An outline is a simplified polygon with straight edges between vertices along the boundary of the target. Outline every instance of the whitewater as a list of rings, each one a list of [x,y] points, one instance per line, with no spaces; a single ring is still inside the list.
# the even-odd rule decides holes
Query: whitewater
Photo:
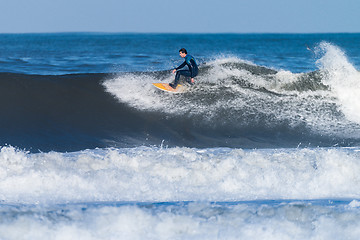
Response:
[[[360,38],[358,34],[309,35],[173,34],[77,34],[13,35],[0,35],[2,46],[13,46],[13,53],[7,47],[0,59],[0,98],[2,102],[0,125],[0,239],[360,239],[360,121],[359,50],[355,47]],[[171,56],[179,50],[171,48],[179,42],[189,47],[200,62],[199,75],[194,86],[182,95],[173,95],[158,91],[151,82],[171,82],[174,76],[169,70],[182,61]],[[74,46],[69,47],[68,41],[79,40]],[[144,47],[150,41],[153,48]],[[114,47],[117,43],[124,47],[119,49]],[[304,41],[312,48],[307,51]],[[154,49],[162,49],[155,56]],[[217,54],[208,50],[216,48]]]
[[[174,148],[152,148],[144,147],[125,149],[106,149],[88,150],[72,153],[59,153],[55,152],[32,154],[9,147],[3,147],[0,154],[1,162],[0,173],[1,203],[0,212],[2,220],[0,226],[0,234],[3,239],[182,239],[240,239],[244,238],[261,239],[327,239],[356,239],[359,233],[360,185],[360,177],[359,148],[350,148],[249,150],[222,148],[208,149]]]

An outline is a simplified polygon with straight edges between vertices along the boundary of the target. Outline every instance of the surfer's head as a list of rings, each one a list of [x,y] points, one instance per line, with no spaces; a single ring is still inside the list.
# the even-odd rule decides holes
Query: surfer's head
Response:
[[[183,58],[187,55],[187,50],[185,48],[181,48],[179,51],[180,56]]]

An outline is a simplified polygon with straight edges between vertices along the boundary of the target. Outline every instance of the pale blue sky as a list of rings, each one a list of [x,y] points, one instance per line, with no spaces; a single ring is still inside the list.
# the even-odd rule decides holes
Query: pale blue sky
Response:
[[[293,33],[336,32],[360,32],[360,0],[218,0],[214,1],[209,0],[110,0],[0,0],[0,33],[44,32],[165,32],[216,33],[221,32],[248,33],[268,32]]]

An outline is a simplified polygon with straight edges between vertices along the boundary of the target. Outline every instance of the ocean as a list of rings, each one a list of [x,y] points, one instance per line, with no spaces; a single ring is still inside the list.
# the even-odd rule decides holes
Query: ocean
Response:
[[[40,34],[0,34],[0,229],[0,239],[259,239],[360,239],[360,72],[360,34],[351,33],[327,34],[154,34],[110,33],[46,33]],[[195,79],[195,84],[182,94],[172,94],[160,91],[151,84],[155,82],[172,82],[175,76],[170,71],[182,63],[178,50],[184,47],[199,63],[199,74]]]

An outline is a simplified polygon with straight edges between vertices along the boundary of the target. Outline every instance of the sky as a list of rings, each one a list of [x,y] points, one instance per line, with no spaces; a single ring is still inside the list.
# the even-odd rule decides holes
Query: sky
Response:
[[[51,32],[131,32],[182,33],[318,33],[341,32],[360,32],[360,0],[175,0],[44,0],[0,0],[0,33],[28,33]]]

